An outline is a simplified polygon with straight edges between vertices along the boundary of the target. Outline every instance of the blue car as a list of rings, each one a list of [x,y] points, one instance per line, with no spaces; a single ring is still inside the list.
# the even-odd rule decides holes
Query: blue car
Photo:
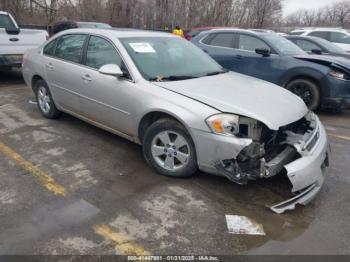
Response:
[[[192,42],[213,58],[226,69],[265,80],[286,88],[302,98],[306,104],[311,110],[315,110],[320,107],[327,108],[334,108],[340,110],[350,105],[350,60],[344,58],[327,56],[309,55],[304,51],[290,41],[279,35],[270,31],[258,30],[260,31],[235,29],[218,29],[203,32],[193,39]]]

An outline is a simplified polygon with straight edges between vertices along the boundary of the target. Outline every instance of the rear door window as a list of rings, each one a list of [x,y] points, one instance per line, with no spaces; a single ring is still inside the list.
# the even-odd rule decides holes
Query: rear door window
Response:
[[[0,14],[0,28],[5,28],[7,30],[13,30],[17,29],[15,25],[10,17],[11,16]]]
[[[108,41],[107,40],[100,37],[95,36],[91,36],[89,42],[87,50],[86,60],[85,64],[90,67],[95,69],[99,69],[103,66],[109,64],[115,64],[119,66],[120,68],[122,65],[122,59],[117,51],[113,45]]]
[[[234,34],[232,33],[216,33],[218,34],[210,35],[212,36],[206,38],[203,42],[206,44],[213,46],[231,48],[233,48],[233,44]]]
[[[57,40],[53,40],[55,41],[52,41],[45,46],[43,51],[44,55],[52,56],[54,55],[55,47]]]
[[[55,52],[55,57],[68,61],[76,63],[80,63],[81,61],[82,52],[85,41],[87,37],[86,35],[64,35],[57,40],[57,44]]]

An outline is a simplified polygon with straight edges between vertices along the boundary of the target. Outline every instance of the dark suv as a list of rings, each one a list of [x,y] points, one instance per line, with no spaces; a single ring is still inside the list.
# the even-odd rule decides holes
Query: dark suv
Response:
[[[331,107],[339,109],[346,107],[350,104],[350,60],[342,58],[325,56],[309,55],[293,43],[281,36],[270,31],[259,31],[232,29],[222,29],[203,32],[191,41],[211,56],[225,68],[240,73],[259,78],[276,84],[286,88],[302,98],[311,110],[315,110],[320,107]]]

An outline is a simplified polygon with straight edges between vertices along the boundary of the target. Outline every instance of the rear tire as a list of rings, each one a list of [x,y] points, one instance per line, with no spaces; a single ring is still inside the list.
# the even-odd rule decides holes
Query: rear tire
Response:
[[[301,98],[305,103],[310,110],[314,111],[318,109],[320,105],[321,96],[319,87],[313,82],[309,80],[300,78],[301,79],[297,79],[290,82],[286,85],[286,89],[290,91]]]
[[[182,125],[176,121],[171,119],[161,119],[152,124],[147,130],[143,142],[143,153],[145,158],[148,163],[157,173],[171,177],[188,177],[193,175],[198,169],[196,155],[195,146],[190,135]]]
[[[56,119],[61,115],[61,111],[59,111],[56,107],[49,89],[48,86],[44,80],[38,80],[34,85],[34,89],[36,94],[36,98],[38,107],[43,116],[49,119]]]

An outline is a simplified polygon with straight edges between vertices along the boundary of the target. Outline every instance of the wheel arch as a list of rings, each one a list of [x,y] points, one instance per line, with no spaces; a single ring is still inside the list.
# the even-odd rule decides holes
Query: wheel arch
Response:
[[[155,122],[161,119],[168,118],[176,121],[182,125],[183,125],[185,129],[186,129],[190,136],[192,136],[189,130],[189,128],[184,122],[181,118],[169,112],[164,111],[160,110],[153,110],[149,112],[148,112],[144,115],[142,117],[138,125],[138,130],[137,128],[138,135],[138,139],[141,145],[142,143],[143,145],[143,139],[146,132],[149,127]]]
[[[34,89],[36,89],[35,85],[38,81],[42,80],[45,81],[44,78],[37,74],[36,74],[32,77],[31,84],[32,89],[34,92],[35,94],[37,90]]]
[[[284,88],[291,82],[298,79],[304,79],[312,82],[318,87],[320,94],[321,101],[324,93],[325,95],[326,91],[324,81],[322,81],[325,77],[324,73],[321,72],[314,69],[306,68],[297,68],[299,69],[292,70],[286,73],[282,78],[280,82],[280,86],[284,87]]]

